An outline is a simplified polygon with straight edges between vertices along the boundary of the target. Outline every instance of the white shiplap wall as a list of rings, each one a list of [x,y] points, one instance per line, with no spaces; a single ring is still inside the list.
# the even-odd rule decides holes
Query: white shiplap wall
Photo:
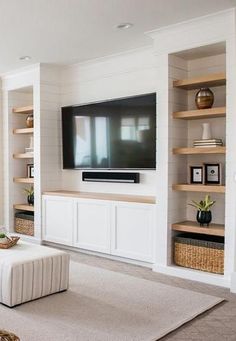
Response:
[[[100,59],[83,64],[73,65],[63,69],[61,80],[62,84],[61,91],[61,106],[95,102],[100,101],[154,92],[156,91],[156,82],[158,77],[157,66],[157,62],[152,52],[152,48],[148,48],[132,52]],[[156,191],[156,170],[150,170],[146,171],[140,170],[141,184],[90,183],[82,182],[81,177],[81,171],[77,170],[63,170],[62,175],[63,189],[73,190],[132,194],[149,195],[155,195]]]

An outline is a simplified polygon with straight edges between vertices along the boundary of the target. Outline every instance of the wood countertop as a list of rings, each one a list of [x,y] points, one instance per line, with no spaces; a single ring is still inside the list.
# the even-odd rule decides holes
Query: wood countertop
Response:
[[[150,196],[130,195],[117,194],[109,193],[102,193],[86,192],[72,191],[60,190],[56,190],[54,191],[47,191],[43,192],[43,195],[59,196],[70,197],[89,199],[105,200],[118,201],[140,203],[155,204],[156,200],[154,196]]]

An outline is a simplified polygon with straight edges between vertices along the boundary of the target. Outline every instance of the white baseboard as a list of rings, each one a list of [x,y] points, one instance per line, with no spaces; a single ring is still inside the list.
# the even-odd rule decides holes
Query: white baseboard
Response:
[[[209,273],[200,271],[177,266],[176,265],[164,266],[156,264],[154,264],[153,267],[153,271],[168,275],[185,279],[190,280],[197,281],[202,283],[209,284],[222,287],[230,288],[230,278],[227,276]],[[235,278],[235,290],[236,288],[236,276]]]

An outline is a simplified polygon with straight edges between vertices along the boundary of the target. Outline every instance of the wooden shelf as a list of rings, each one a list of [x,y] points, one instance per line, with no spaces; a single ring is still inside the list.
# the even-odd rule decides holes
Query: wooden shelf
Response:
[[[197,222],[189,221],[182,221],[184,222],[180,222],[173,224],[172,225],[172,230],[184,232],[188,232],[193,233],[210,235],[219,236],[224,236],[224,225],[220,224],[211,224],[207,227],[200,227],[200,226]]]
[[[225,193],[225,186],[221,185],[211,185],[193,184],[173,184],[172,187],[173,190],[180,191],[197,192],[201,192],[218,193]]]
[[[33,153],[16,153],[18,154],[13,154],[13,158],[16,159],[29,159],[27,158],[31,159],[35,157],[34,156]]]
[[[13,205],[14,209],[21,210],[29,211],[33,212],[34,210],[34,206],[33,206],[26,204],[17,204]]]
[[[13,114],[14,113],[25,114],[32,114],[33,112],[33,105],[29,105],[31,106],[17,107],[12,109]]]
[[[201,154],[225,154],[226,152],[226,147],[220,146],[218,147],[191,147],[177,148],[173,148],[173,154],[178,155],[182,155]]]
[[[15,183],[20,183],[33,184],[34,182],[34,178],[28,178],[18,177],[14,177],[13,180]]]
[[[198,89],[202,87],[212,87],[224,85],[226,84],[226,74],[224,73],[216,73],[218,74],[213,74],[197,77],[173,81],[173,87],[189,90],[196,89]]]
[[[226,115],[226,107],[215,107],[217,108],[203,109],[194,110],[184,111],[174,112],[173,114],[173,118],[176,119],[184,119],[188,120],[199,119],[212,118],[225,117]]]
[[[17,129],[13,129],[13,134],[33,134],[34,130],[34,128],[15,128]]]

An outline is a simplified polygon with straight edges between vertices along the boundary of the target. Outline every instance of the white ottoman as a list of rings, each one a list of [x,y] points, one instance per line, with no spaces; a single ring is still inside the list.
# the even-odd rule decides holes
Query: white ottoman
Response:
[[[69,275],[69,255],[65,252],[42,246],[19,241],[17,245],[9,249],[0,249],[0,302],[10,307],[48,295],[68,289]]]

